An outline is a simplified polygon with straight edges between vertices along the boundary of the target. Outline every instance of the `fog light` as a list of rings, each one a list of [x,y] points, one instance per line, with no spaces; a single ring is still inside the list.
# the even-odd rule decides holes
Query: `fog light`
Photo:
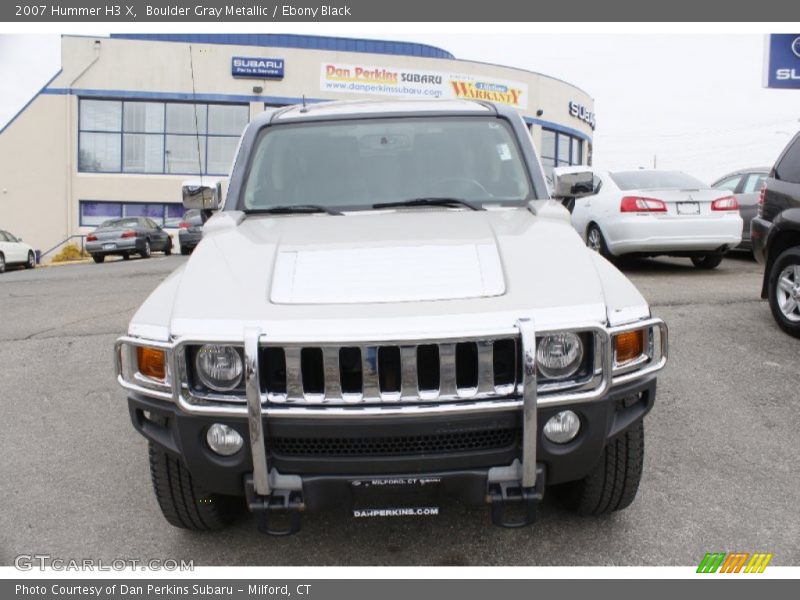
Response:
[[[549,419],[546,423],[543,430],[545,437],[554,443],[563,444],[573,440],[577,435],[580,429],[580,419],[577,414],[570,410],[566,410],[558,413]]]
[[[208,430],[206,437],[208,445],[212,451],[223,456],[231,456],[240,450],[243,445],[243,438],[236,430],[224,424],[214,423]]]

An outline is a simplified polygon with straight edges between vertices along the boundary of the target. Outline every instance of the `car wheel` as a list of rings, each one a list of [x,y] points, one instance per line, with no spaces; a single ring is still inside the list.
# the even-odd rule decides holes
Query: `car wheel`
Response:
[[[29,251],[27,259],[26,265],[25,265],[27,269],[31,269],[35,268],[36,264],[35,254],[31,251]]]
[[[164,251],[165,256],[170,256],[172,253],[172,243],[171,239],[169,239],[165,248]]]
[[[151,475],[154,490],[161,512],[169,523],[176,527],[197,531],[220,530],[233,520],[244,506],[243,501],[237,498],[210,493],[202,488],[194,479],[181,459],[172,456],[151,443],[149,447],[149,459]]]
[[[595,224],[593,223],[588,226],[587,232],[586,243],[588,248],[598,253],[607,258],[610,256],[606,242],[600,228]]]
[[[601,515],[626,508],[631,504],[637,493],[643,468],[644,456],[644,432],[643,423],[641,420],[607,444],[598,462],[590,473],[583,479],[556,486],[554,491],[567,508],[581,515]],[[624,405],[631,405],[637,401],[636,396],[624,400]]]
[[[124,253],[122,256],[123,260],[130,260],[130,253]]]
[[[708,270],[716,268],[723,260],[723,254],[719,253],[710,254],[701,256],[694,256],[690,258],[694,266],[700,269],[706,269]]]
[[[0,255],[0,273],[4,273],[6,269],[6,264],[4,256],[1,252]]]
[[[105,259],[105,255],[96,254],[92,254],[92,259],[93,259],[95,263],[103,263]]]
[[[189,248],[185,246],[181,245],[180,248],[180,254],[183,255],[188,255],[190,252]]]
[[[149,239],[146,239],[144,245],[142,252],[140,252],[140,256],[143,258],[148,258],[150,257],[152,252],[151,245]]]
[[[788,334],[800,338],[800,247],[793,247],[782,252],[774,262],[770,270],[768,288],[768,299],[771,311],[778,325]]]

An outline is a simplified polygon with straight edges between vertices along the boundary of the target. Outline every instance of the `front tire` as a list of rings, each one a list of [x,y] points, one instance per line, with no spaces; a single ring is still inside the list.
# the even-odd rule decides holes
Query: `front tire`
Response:
[[[0,252],[0,274],[5,272],[6,268],[6,264],[4,255]]]
[[[144,244],[143,249],[140,253],[141,258],[145,258],[145,259],[150,257],[152,252],[151,244],[149,239],[146,239]]]
[[[644,434],[643,421],[639,422],[607,444],[600,459],[591,472],[584,479],[557,486],[556,493],[567,508],[581,515],[588,516],[597,516],[624,509],[631,504],[637,493],[643,469],[644,451]]]
[[[165,248],[164,252],[165,256],[170,256],[172,253],[172,243],[171,239],[169,239]]]
[[[774,262],[770,270],[768,282],[768,301],[773,316],[780,328],[790,335],[800,338],[800,247],[792,247],[782,252]]]
[[[25,268],[29,269],[33,269],[36,265],[36,261],[34,253],[31,251],[29,251]]]
[[[690,258],[694,266],[699,269],[710,270],[716,268],[723,261],[723,254],[719,253],[710,254],[701,256],[694,256]]]
[[[174,457],[150,442],[149,447],[149,461],[154,492],[162,513],[168,522],[175,527],[196,531],[205,531],[222,529],[233,520],[244,505],[242,501],[232,497],[213,494],[205,490],[194,480],[182,460]]]

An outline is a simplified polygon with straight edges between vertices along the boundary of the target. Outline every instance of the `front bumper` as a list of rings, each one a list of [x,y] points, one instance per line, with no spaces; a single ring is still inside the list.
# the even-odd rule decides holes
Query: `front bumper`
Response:
[[[266,439],[281,440],[281,444],[266,444],[266,454],[274,483],[287,476],[302,493],[306,507],[311,510],[334,506],[351,506],[353,502],[353,482],[365,480],[440,479],[440,493],[474,504],[485,502],[493,468],[519,464],[522,457],[522,415],[518,409],[474,415],[415,418],[323,419],[261,419]],[[587,475],[599,458],[606,444],[645,416],[654,405],[656,390],[656,376],[651,374],[647,379],[616,386],[600,400],[537,409],[536,468],[546,474],[545,484],[552,485],[580,479]],[[223,423],[235,429],[247,440],[249,427],[247,418],[227,418],[187,414],[171,404],[132,393],[129,397],[129,410],[134,427],[149,440],[184,460],[193,477],[206,489],[214,493],[242,496],[252,484],[253,466],[252,454],[246,446],[232,457],[222,457],[212,452],[205,443],[205,434],[211,423]],[[443,448],[423,454],[359,453],[344,455],[321,455],[311,446],[325,447],[343,439],[364,440],[364,445],[387,445],[388,440],[466,435],[469,431],[516,431],[506,444],[501,440],[490,447],[449,451]],[[563,409],[574,410],[580,417],[582,426],[578,436],[568,444],[553,444],[542,435],[542,426],[551,416]]]

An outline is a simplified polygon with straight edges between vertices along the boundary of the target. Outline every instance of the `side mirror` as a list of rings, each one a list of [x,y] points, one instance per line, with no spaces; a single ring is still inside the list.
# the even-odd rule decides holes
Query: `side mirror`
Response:
[[[594,191],[594,176],[592,172],[588,171],[583,171],[579,172],[570,172],[562,173],[554,172],[553,176],[554,182],[554,188],[553,197],[561,199],[570,198],[576,198],[591,195]]]
[[[222,186],[220,181],[202,183],[199,181],[185,181],[182,187],[182,200],[185,209],[198,209],[202,211],[213,211],[219,209],[222,203]]]

